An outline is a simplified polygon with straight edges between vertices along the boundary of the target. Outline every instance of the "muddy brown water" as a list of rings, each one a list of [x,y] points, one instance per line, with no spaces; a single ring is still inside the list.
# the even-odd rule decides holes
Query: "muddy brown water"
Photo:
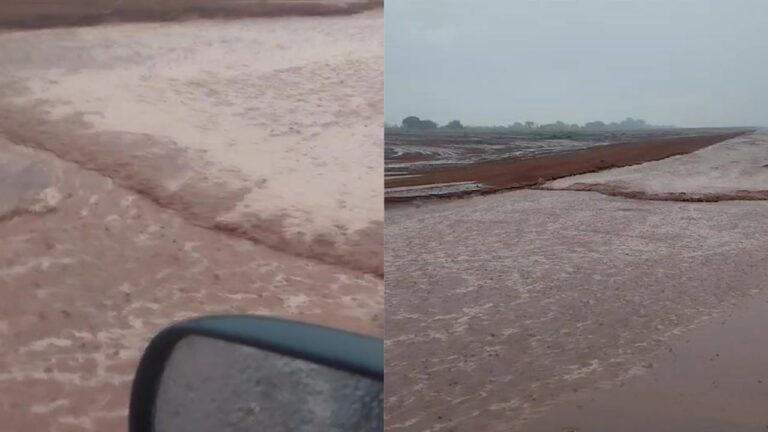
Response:
[[[528,432],[745,432],[768,431],[768,335],[765,331],[768,326],[768,298],[753,298],[733,312],[714,317],[706,323],[673,339],[665,350],[646,364],[643,373],[612,388],[579,394],[552,408],[522,429]]]
[[[225,233],[196,226],[174,212],[100,174],[61,160],[49,153],[20,146],[0,139],[0,176],[3,180],[2,196],[12,202],[0,212],[0,275],[0,343],[4,348],[0,354],[0,430],[91,431],[124,430],[131,381],[140,353],[151,336],[173,321],[205,314],[247,313],[280,316],[375,335],[382,335],[383,281],[367,274],[285,254]]]
[[[16,143],[50,151],[62,158],[99,172],[181,214],[197,224],[242,236],[282,251],[382,275],[382,242],[381,161],[382,130],[375,126],[383,114],[383,16],[380,10],[352,16],[190,21],[181,23],[108,25],[89,28],[22,31],[0,37],[0,132]]]
[[[154,38],[183,28],[196,29],[164,39],[173,43],[191,43],[195,53],[197,36],[229,31],[242,34],[258,27],[247,20],[227,21],[204,20],[170,24],[126,24],[88,28],[8,32],[2,33],[0,108],[0,347],[0,429],[61,432],[125,430],[131,380],[141,351],[154,333],[174,321],[204,314],[246,313],[279,316],[379,336],[383,334],[383,280],[374,274],[323,260],[317,255],[338,250],[332,242],[318,242],[292,249],[281,248],[280,214],[249,213],[233,222],[221,219],[249,189],[258,189],[264,182],[291,187],[290,177],[244,178],[241,170],[232,175],[244,181],[222,183],[222,174],[196,152],[180,147],[171,135],[184,129],[182,122],[166,120],[167,132],[151,134],[141,122],[131,131],[126,121],[106,130],[95,130],[83,120],[89,115],[101,118],[108,109],[85,109],[86,113],[54,115],[52,109],[87,95],[76,86],[70,98],[44,97],[23,102],[37,82],[57,91],[66,89],[65,81],[84,71],[97,74],[83,78],[89,91],[103,84],[108,108],[126,108],[130,103],[116,94],[119,87],[141,100],[141,93],[127,91],[126,66],[153,68],[152,54],[168,59],[150,43],[126,49],[137,37],[120,38],[119,33]],[[381,22],[375,13],[348,17],[259,20],[258,30],[280,41],[259,52],[273,60],[295,59],[293,66],[267,61],[247,63],[262,68],[261,73],[247,71],[236,84],[218,77],[234,70],[216,61],[191,62],[215,69],[204,75],[225,88],[204,93],[241,95],[232,107],[269,108],[269,115],[286,118],[280,113],[302,107],[300,119],[307,122],[336,113],[332,122],[350,123],[345,114],[302,99],[306,94],[349,109],[348,98],[360,99],[350,86],[327,85],[325,79],[338,82],[335,66],[359,79],[353,83],[378,90],[381,76],[376,52],[341,48],[334,42],[358,30],[371,38],[354,38],[359,45],[376,44]],[[370,236],[349,242],[355,257],[381,268],[381,214]],[[344,54],[320,63],[312,62],[315,44],[354,56],[359,51],[371,56],[348,67]],[[221,43],[239,64],[253,52],[251,44],[235,37]],[[363,156],[325,148],[327,154],[368,173],[367,164],[354,164]],[[360,100],[366,114],[378,112],[381,91],[362,91],[376,100]],[[62,10],[77,13],[77,6],[107,3],[77,1],[57,4]],[[275,100],[244,94],[243,89],[268,88]],[[208,108],[221,115],[220,106],[192,98],[192,110]],[[122,3],[173,7],[182,2],[144,2],[126,0]],[[308,154],[294,151],[288,163],[309,163]],[[259,155],[239,158],[258,172]],[[380,141],[370,140],[365,146],[349,144],[375,153]],[[46,6],[46,2],[16,4],[18,10]],[[275,208],[279,193],[258,201]],[[141,107],[125,115],[128,121],[148,111]],[[183,104],[170,103],[170,110],[150,103],[161,115]],[[367,202],[351,199],[349,208],[362,208]],[[13,6],[6,2],[0,6],[0,17]],[[313,219],[316,208],[307,205],[307,219]],[[248,50],[248,56],[231,54],[236,49]],[[112,78],[121,84],[110,88]]]
[[[640,201],[585,192],[523,190],[467,199],[397,207],[387,211],[386,242],[386,317],[387,423],[392,431],[525,431],[527,423],[548,415],[548,410],[597,389],[618,387],[647,369],[675,338],[744,302],[766,293],[768,280],[765,219],[768,203],[760,201],[705,203]],[[748,349],[760,340],[761,323],[751,322],[741,354],[763,355]],[[739,398],[737,390],[720,393],[726,408]],[[743,369],[715,357],[726,373]],[[696,357],[695,351],[681,369],[714,356]],[[754,369],[744,368],[744,379],[756,379],[757,359]],[[690,395],[718,389],[692,386]],[[606,409],[597,408],[593,417],[596,425]],[[761,392],[756,381],[748,392]],[[720,337],[723,345],[736,337]],[[723,358],[727,346],[716,348]],[[568,421],[554,426],[575,426]],[[689,382],[681,375],[679,385]]]

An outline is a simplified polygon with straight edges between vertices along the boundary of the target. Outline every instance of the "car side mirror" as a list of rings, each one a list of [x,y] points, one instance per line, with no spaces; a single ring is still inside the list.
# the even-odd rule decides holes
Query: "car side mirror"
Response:
[[[132,388],[129,418],[129,432],[240,432],[265,431],[276,432],[327,431],[352,432],[383,431],[383,343],[377,339],[323,327],[285,320],[252,316],[212,316],[185,321],[168,327],[153,338],[141,359]]]

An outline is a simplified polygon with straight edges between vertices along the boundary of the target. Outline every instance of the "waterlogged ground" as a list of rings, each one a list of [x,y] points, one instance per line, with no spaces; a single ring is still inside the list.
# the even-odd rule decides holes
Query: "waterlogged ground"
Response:
[[[768,131],[760,130],[754,133],[728,140],[690,154],[676,156],[660,161],[560,179],[549,183],[545,187],[553,189],[588,190],[647,199],[703,200],[750,199],[768,199]]]
[[[152,335],[173,321],[202,314],[249,313],[286,317],[379,336],[383,334],[383,305],[381,209],[381,148],[379,121],[381,108],[382,14],[376,11],[347,17],[262,19],[125,25],[0,33],[0,232],[0,426],[2,430],[58,431],[125,431],[131,379],[141,351]]]
[[[386,244],[387,328],[386,358],[387,378],[387,421],[391,431],[525,431],[527,422],[545,413],[548,408],[602,388],[618,387],[629,378],[653,370],[657,352],[668,349],[675,337],[740,303],[766,292],[768,279],[765,218],[768,213],[768,201],[732,201],[709,203],[639,200],[588,192],[537,190],[524,190],[456,201],[394,207],[387,210]],[[753,141],[748,139],[724,144],[723,148],[751,148]],[[592,426],[609,410],[593,409]],[[667,161],[647,163],[648,173],[657,173],[653,165]],[[743,166],[746,173],[753,164],[749,162]]]
[[[387,159],[385,183],[387,202],[410,201],[415,199],[465,196],[474,192],[487,192],[541,186],[550,181],[576,175],[660,160],[674,156],[687,154],[726,140],[754,132],[754,129],[719,128],[715,129],[684,129],[654,130],[621,134],[580,134],[577,141],[558,140],[532,136],[520,137],[509,134],[493,135],[487,132],[483,138],[474,138],[467,132],[463,143],[458,135],[452,137],[445,132],[426,132],[412,135],[424,141],[425,153],[417,157],[403,152],[393,164],[392,158]],[[568,190],[596,190],[593,184],[579,183]],[[391,154],[393,150],[402,149],[390,143],[394,138],[388,132],[386,153]],[[473,188],[444,188],[442,185],[471,184],[478,185]],[[450,153],[462,145],[467,152]],[[602,189],[621,190],[612,186],[598,185]],[[491,146],[483,142],[492,139],[499,142]],[[427,144],[432,146],[434,153],[428,153]],[[441,163],[448,155],[452,162]],[[416,166],[423,162],[431,165]],[[426,189],[425,186],[441,186]],[[489,146],[497,150],[488,150]]]
[[[263,18],[223,21],[206,20],[169,23],[149,23],[15,32],[0,36],[0,127],[13,141],[54,152],[59,156],[104,173],[130,189],[142,191],[201,224],[235,232],[279,249],[381,275],[383,207],[381,200],[383,88],[383,15],[380,9],[352,16]]]
[[[486,131],[471,129],[462,130],[412,131],[393,129],[388,129],[385,138],[385,156],[387,175],[400,175],[406,173],[421,172],[435,169],[473,164],[503,159],[520,159],[560,153],[613,143],[639,141],[652,139],[704,135],[716,133],[713,129],[654,129],[630,131],[614,131],[596,132],[576,131],[544,132]]]
[[[387,168],[390,173],[397,172],[408,172],[424,169],[436,168],[454,165],[462,165],[506,158],[517,158],[530,157],[584,148],[607,143],[607,141],[597,139],[580,141],[564,139],[553,139],[535,140],[512,136],[504,140],[498,139],[493,142],[484,142],[480,139],[476,139],[456,137],[440,139],[435,137],[429,137],[435,142],[419,142],[411,143],[401,138],[389,137],[386,148]]]
[[[545,415],[526,425],[526,432],[572,431],[611,432],[619,431],[636,432],[671,430],[685,432],[718,431],[745,432],[764,430],[768,427],[765,408],[768,403],[768,372],[765,367],[768,362],[768,336],[764,333],[768,320],[768,298],[764,295],[748,299],[729,313],[720,314],[692,330],[671,339],[668,347],[656,355],[651,362],[653,366],[642,374],[625,381],[616,387],[575,394],[547,411]]]
[[[470,182],[455,182],[451,183],[435,184],[409,187],[401,187],[387,188],[386,193],[386,198],[422,198],[430,196],[438,196],[448,194],[453,194],[465,192],[474,192],[486,190],[486,186],[480,183]]]
[[[143,196],[120,187],[113,180],[50,155],[2,141],[0,145],[0,176],[3,186],[3,202],[16,202],[15,210],[5,209],[0,215],[0,235],[4,246],[0,251],[0,342],[5,348],[0,357],[0,419],[7,430],[117,430],[124,427],[130,383],[136,362],[149,337],[171,321],[206,313],[251,313],[284,316],[372,334],[381,334],[383,290],[381,279],[369,275],[288,255],[231,235],[192,225],[172,210],[165,209]]]

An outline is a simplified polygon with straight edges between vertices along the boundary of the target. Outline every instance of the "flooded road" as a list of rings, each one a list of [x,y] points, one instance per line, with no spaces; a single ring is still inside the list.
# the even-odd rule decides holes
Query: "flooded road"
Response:
[[[383,21],[381,10],[330,18],[307,17],[131,24],[0,33],[0,298],[0,420],[3,429],[67,432],[125,430],[130,385],[140,352],[153,334],[171,322],[200,314],[247,313],[286,317],[379,336],[383,333],[381,148]]]
[[[767,292],[768,231],[765,227],[768,201],[732,201],[712,203],[637,200],[586,192],[546,190],[522,190],[496,195],[388,209],[386,234],[387,338],[387,422],[394,431],[449,431],[453,430],[526,431],[526,424],[559,404],[599,388],[616,388],[633,376],[655,371],[656,356],[677,337],[707,321]],[[652,173],[657,170],[652,166],[665,161],[645,164]],[[756,378],[748,369],[743,377]]]
[[[374,276],[284,254],[245,239],[190,224],[175,212],[161,207],[145,197],[121,187],[108,178],[42,152],[0,141],[0,177],[5,191],[13,187],[16,209],[4,210],[0,219],[0,297],[0,344],[7,348],[0,355],[0,419],[7,430],[93,431],[120,430],[125,424],[129,389],[138,356],[151,335],[173,321],[207,313],[250,313],[283,316],[371,334],[381,334],[382,281]]]
[[[321,18],[297,17],[167,23],[149,23],[17,32],[0,36],[0,53],[4,60],[0,68],[0,129],[13,142],[54,152],[57,156],[103,173],[129,189],[140,191],[198,224],[232,232],[280,250],[381,275],[383,207],[381,200],[383,88],[383,14],[377,10],[357,15]]]
[[[736,310],[714,317],[696,329],[671,339],[667,347],[648,364],[652,366],[643,374],[627,381],[614,388],[589,392],[572,397],[550,410],[545,415],[525,427],[526,432],[549,431],[599,432],[624,431],[628,432],[663,431],[690,432],[738,432],[761,431],[768,429],[768,368],[768,337],[765,332],[768,322],[768,298],[760,296],[738,306]]]

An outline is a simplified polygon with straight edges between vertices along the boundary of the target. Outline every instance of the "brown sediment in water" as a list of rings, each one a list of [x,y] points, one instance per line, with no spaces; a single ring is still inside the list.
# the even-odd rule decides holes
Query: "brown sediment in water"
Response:
[[[222,220],[221,216],[234,209],[251,189],[244,184],[238,187],[191,173],[190,167],[204,158],[190,150],[181,148],[172,140],[147,134],[123,132],[82,132],[78,121],[70,118],[59,121],[41,122],[39,115],[31,111],[0,107],[0,129],[14,143],[51,152],[61,158],[102,174],[164,207],[177,211],[187,220],[197,225],[222,231],[263,244],[281,251],[363,271],[379,276],[383,276],[383,221],[373,221],[364,229],[343,233],[343,239],[319,236],[308,238],[286,236],[283,224],[285,219],[275,215],[266,218],[254,213],[245,213],[235,220]]]
[[[234,18],[257,17],[349,15],[383,7],[383,0],[254,0],[249,1],[237,0],[165,0],[161,1],[145,0],[79,0],[62,2],[49,0],[30,2],[3,2],[0,6],[0,28],[17,29],[37,29],[41,28],[87,26],[105,23],[124,22],[151,22],[203,18]]]
[[[549,191],[523,189],[509,193],[391,208],[387,214],[386,240],[387,380],[387,423],[402,431],[453,430],[524,431],[527,420],[546,415],[549,408],[599,387],[615,387],[643,368],[677,336],[765,290],[766,229],[762,229],[767,208],[764,201],[724,202],[712,205],[668,201],[655,202],[557,190]],[[550,432],[568,429],[541,428]]]
[[[760,296],[750,299],[732,312],[714,317],[699,327],[673,338],[663,351],[647,362],[641,373],[611,388],[598,389],[573,395],[545,412],[541,417],[533,420],[522,428],[525,432],[565,431],[584,432],[639,432],[669,430],[680,432],[720,431],[745,432],[767,429],[766,408],[768,404],[768,349],[764,330],[768,324],[768,298]]]
[[[382,31],[380,10],[349,17],[187,22],[163,25],[130,24],[73,30],[61,29],[4,34],[0,46],[7,61],[0,66],[0,132],[19,145],[50,151],[59,157],[95,171],[183,216],[187,221],[254,241],[281,251],[382,276],[383,258],[380,152],[384,137],[374,125],[383,110],[381,66],[383,51],[375,35]],[[262,62],[242,61],[252,55],[252,46],[260,46]],[[175,61],[169,51],[187,62]],[[313,42],[305,45],[301,33]]]
[[[9,430],[118,430],[124,427],[131,381],[140,352],[153,334],[173,321],[205,314],[247,313],[280,316],[380,336],[383,332],[383,281],[371,275],[285,254],[221,232],[196,226],[178,214],[98,173],[55,157],[50,153],[0,140],[0,196],[5,206],[0,211],[5,217],[0,223],[0,344],[5,348],[0,355],[0,423]]]
[[[491,193],[499,191],[540,185],[544,182],[564,177],[654,161],[692,152],[741,135],[748,132],[669,138],[659,138],[633,142],[603,145],[576,151],[526,159],[517,159],[487,162],[460,167],[418,172],[418,177],[392,178],[387,180],[387,188],[461,182],[475,182],[488,186],[481,194]],[[411,201],[421,197],[386,197],[388,203]],[[440,197],[452,197],[478,194],[478,192],[463,192],[456,194],[444,195]]]
[[[378,88],[377,52],[339,48],[334,64],[323,49],[320,63],[306,53],[315,45],[331,48],[337,39],[353,39],[366,46],[368,39],[349,37],[352,32],[376,36],[378,12],[340,18],[301,18],[249,21],[201,21],[158,25],[142,24],[3,33],[0,42],[0,100],[0,345],[6,348],[0,354],[0,424],[10,430],[71,431],[125,429],[130,385],[138,358],[152,334],[174,321],[204,314],[250,313],[284,317],[377,336],[383,335],[383,280],[372,273],[381,268],[381,223],[370,219],[370,229],[352,224],[332,240],[350,249],[361,243],[353,253],[329,243],[322,230],[306,230],[302,238],[285,231],[283,213],[293,208],[272,204],[278,193],[260,200],[276,212],[232,212],[245,195],[276,182],[290,189],[296,179],[262,175],[259,157],[240,158],[254,166],[250,178],[235,166],[215,166],[210,156],[231,150],[224,146],[195,147],[175,134],[190,116],[165,121],[164,115],[180,106],[206,111],[205,120],[226,104],[253,109],[255,120],[276,125],[277,133],[294,133],[296,119],[315,123],[327,131],[332,120],[347,125],[353,122],[336,105],[359,114],[358,106],[349,102],[364,93],[373,99],[358,102],[376,112],[382,92],[356,90]],[[230,55],[231,65],[251,58],[256,41],[273,48],[272,59],[300,59],[291,63],[247,62],[263,69],[247,70],[232,84],[233,68],[216,60],[192,62],[211,66],[203,78],[198,74],[177,88],[159,81],[170,68],[157,62],[179,66],[162,44],[155,50],[154,38],[165,31],[164,40],[177,41],[193,54],[201,44],[217,54],[239,49],[247,55]],[[128,108],[125,71],[133,66],[141,75],[133,89],[149,82],[157,85],[134,99],[177,91],[187,99],[137,104],[115,123],[100,128],[90,122],[109,116],[107,111],[76,104],[103,97],[108,108]],[[206,136],[192,131],[193,138],[207,143],[233,129],[229,123]],[[322,147],[343,162],[359,158],[326,145]],[[341,196],[347,200],[329,210],[362,207],[362,200]],[[167,131],[144,129],[146,117],[169,126]],[[360,139],[349,145],[376,150],[380,141]],[[70,84],[71,94],[56,94],[81,72],[83,85]],[[310,155],[294,151],[300,174]],[[318,138],[306,127],[305,139],[287,143],[298,145]],[[293,55],[304,40],[312,41],[301,57]],[[269,88],[270,92],[258,98],[246,91]],[[228,34],[222,38],[181,36],[216,34],[219,30]],[[250,129],[244,134],[257,144],[263,141]],[[356,264],[369,263],[373,272],[355,270]],[[257,28],[265,35],[241,41]],[[305,207],[310,216],[299,222],[313,223],[312,206]],[[372,60],[343,57],[363,52]],[[318,104],[295,102],[315,96]],[[309,192],[298,196],[291,204],[300,203]],[[229,95],[242,97],[234,103],[225,99]],[[129,125],[142,112],[146,116]]]

